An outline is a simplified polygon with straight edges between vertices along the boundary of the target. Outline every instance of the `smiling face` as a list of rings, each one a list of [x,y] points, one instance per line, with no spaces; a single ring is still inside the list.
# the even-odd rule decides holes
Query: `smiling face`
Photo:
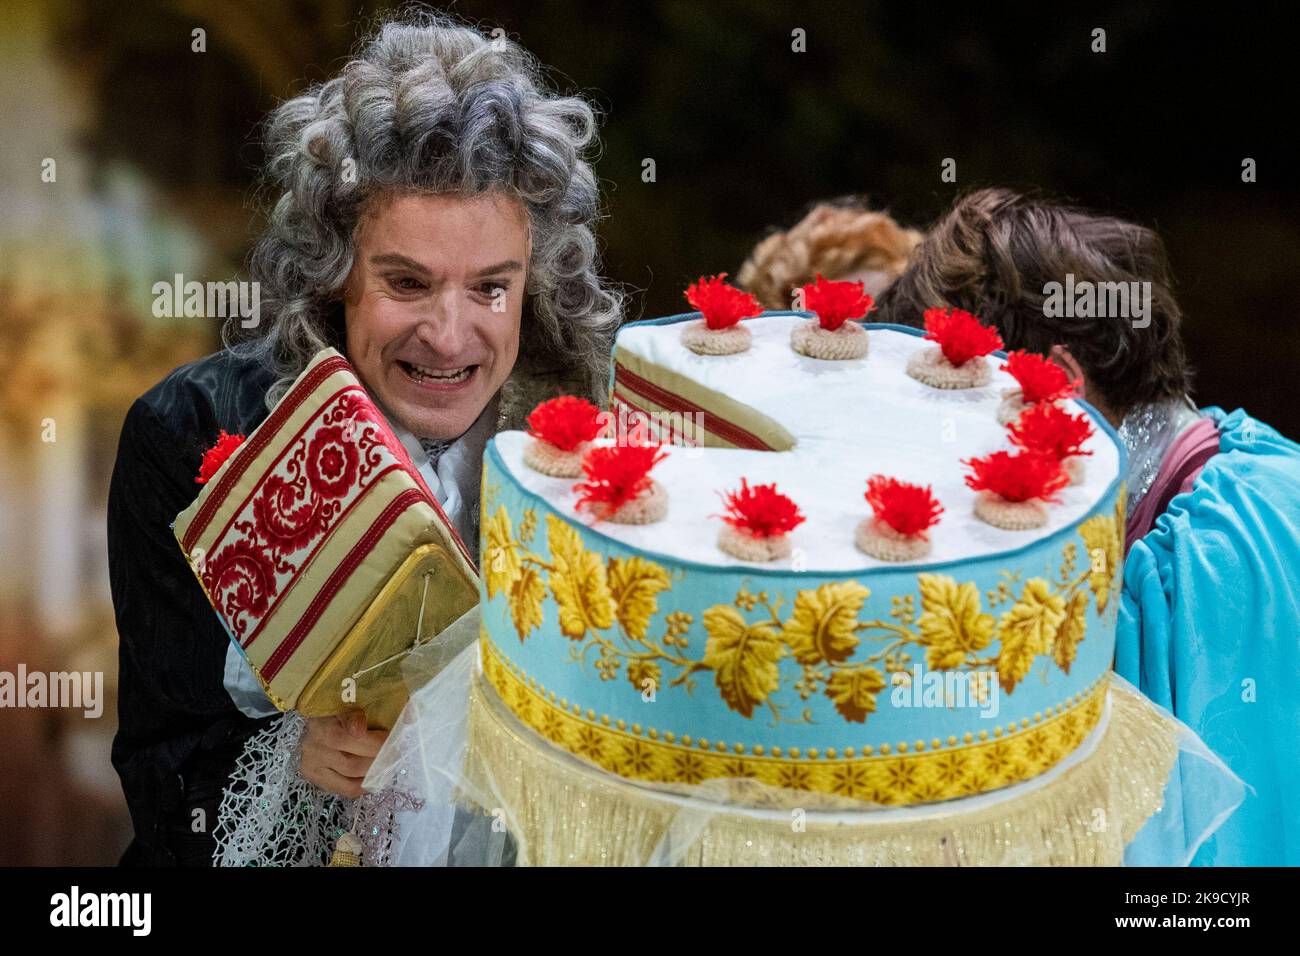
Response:
[[[355,260],[345,288],[346,354],[369,390],[401,424],[420,438],[456,438],[470,427],[507,378],[517,358],[526,271],[530,248],[527,214],[521,202],[497,192],[471,198],[437,195],[410,195],[376,200],[361,219],[355,237]]]

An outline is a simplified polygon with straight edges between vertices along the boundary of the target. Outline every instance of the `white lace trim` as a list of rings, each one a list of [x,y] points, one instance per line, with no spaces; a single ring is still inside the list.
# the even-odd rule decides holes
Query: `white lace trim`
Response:
[[[392,862],[392,851],[399,837],[398,812],[421,809],[423,801],[400,789],[385,789],[353,800],[326,792],[300,776],[301,742],[307,720],[292,711],[248,741],[221,800],[214,836],[217,844],[213,860],[215,866],[315,866],[328,864],[339,836],[348,831],[355,832],[364,845],[362,866],[386,866]]]

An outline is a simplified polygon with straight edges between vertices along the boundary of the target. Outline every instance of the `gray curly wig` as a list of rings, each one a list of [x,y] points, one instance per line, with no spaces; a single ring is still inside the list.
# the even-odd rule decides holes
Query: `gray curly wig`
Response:
[[[598,216],[598,187],[586,154],[595,143],[596,114],[584,99],[550,93],[534,57],[502,35],[488,36],[437,13],[413,13],[381,25],[335,78],[279,105],[267,120],[262,188],[269,202],[268,224],[251,253],[250,276],[261,285],[262,321],[241,343],[235,323],[226,324],[226,344],[251,353],[277,373],[266,402],[272,407],[320,348],[343,346],[342,289],[355,259],[354,232],[369,197],[405,193],[477,195],[498,189],[518,198],[528,211],[532,241],[519,360],[537,367],[561,367],[595,391],[604,377],[610,340],[622,314],[623,294],[598,276],[599,256],[592,227]]]

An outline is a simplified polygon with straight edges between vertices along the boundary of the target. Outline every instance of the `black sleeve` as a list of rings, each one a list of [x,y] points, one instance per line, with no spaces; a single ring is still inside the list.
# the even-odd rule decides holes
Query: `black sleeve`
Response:
[[[197,465],[146,404],[137,401],[126,416],[111,484],[108,505],[108,542],[111,588],[120,642],[121,669],[129,681],[127,691],[138,697],[121,702],[132,708],[136,703],[198,718],[223,716],[235,708],[222,683],[229,638],[188,565],[171,528],[176,516],[193,501],[201,487],[194,481]]]
[[[190,504],[200,488],[194,481],[203,441],[193,436],[181,441],[164,426],[155,411],[141,399],[132,406],[123,426],[108,502],[108,542],[110,581],[119,639],[118,726],[112,753],[135,829],[135,839],[122,861],[134,865],[211,865],[218,804],[247,737],[267,725],[240,714],[224,687],[224,664],[230,640],[190,568],[170,528],[177,514]],[[200,809],[208,828],[195,833],[192,823]]]

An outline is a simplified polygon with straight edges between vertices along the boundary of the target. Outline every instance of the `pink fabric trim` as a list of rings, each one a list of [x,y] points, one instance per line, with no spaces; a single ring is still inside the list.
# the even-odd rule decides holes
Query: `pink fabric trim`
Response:
[[[1219,449],[1219,432],[1212,418],[1204,417],[1188,427],[1174,440],[1163,460],[1156,479],[1131,516],[1126,525],[1126,553],[1133,543],[1150,531],[1158,517],[1166,510],[1170,501],[1178,494],[1189,491],[1207,462]]]

